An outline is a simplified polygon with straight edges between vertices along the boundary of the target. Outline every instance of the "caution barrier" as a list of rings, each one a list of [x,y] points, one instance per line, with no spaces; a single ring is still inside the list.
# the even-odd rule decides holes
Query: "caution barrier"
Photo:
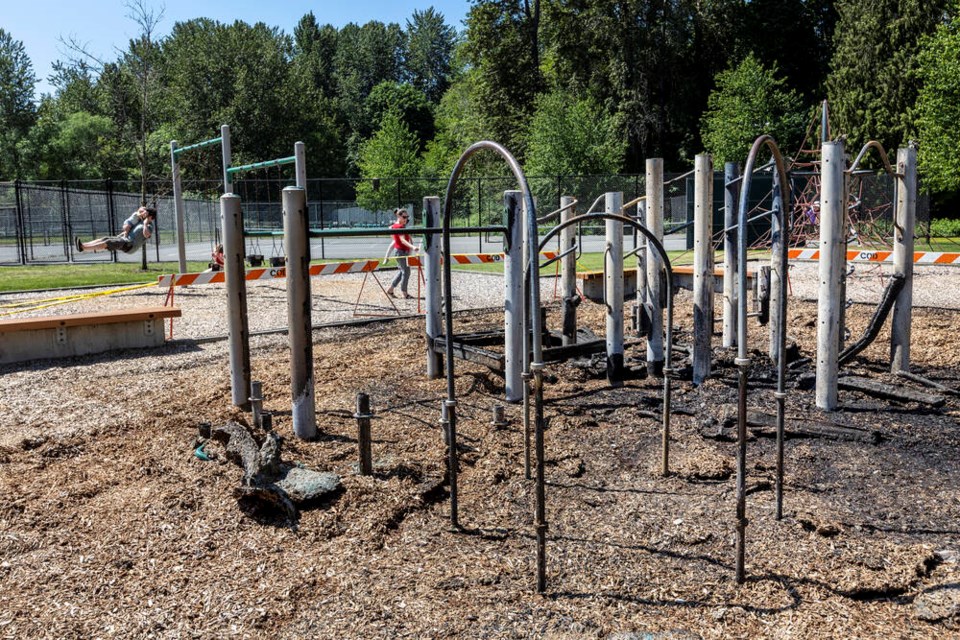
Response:
[[[309,270],[310,276],[321,276],[375,271],[381,263],[377,260],[357,261],[311,265]],[[225,282],[225,273],[221,271],[199,273],[175,274],[160,276],[158,280],[158,286],[163,287],[197,285]],[[504,254],[456,254],[452,256],[455,264],[477,264],[502,262]],[[245,277],[247,281],[286,278],[285,267],[257,268],[248,270]],[[421,256],[411,256],[407,258],[409,267],[423,267]],[[551,260],[557,256],[556,252],[542,252],[540,256]]]
[[[939,264],[943,265],[960,264],[960,253],[950,252],[915,252],[913,263],[918,264]],[[846,260],[856,262],[892,262],[893,251],[854,250],[846,252]],[[791,260],[819,260],[820,249],[790,249],[788,255]]]

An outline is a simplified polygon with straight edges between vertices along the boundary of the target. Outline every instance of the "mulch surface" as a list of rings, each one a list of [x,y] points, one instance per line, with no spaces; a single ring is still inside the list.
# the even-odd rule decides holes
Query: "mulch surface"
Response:
[[[282,459],[342,476],[342,492],[302,511],[296,523],[234,496],[243,472],[211,443],[208,462],[195,456],[200,425],[251,419],[231,406],[225,344],[174,344],[150,354],[90,357],[4,370],[0,409],[6,417],[0,447],[0,633],[3,637],[526,638],[725,638],[931,638],[960,637],[960,438],[958,397],[937,408],[840,391],[840,410],[827,414],[816,409],[809,379],[812,363],[791,368],[787,425],[826,421],[878,434],[874,442],[794,435],[787,438],[784,519],[774,519],[775,443],[767,430],[753,430],[748,443],[746,583],[735,582],[735,442],[716,436],[736,413],[736,369],[719,348],[714,377],[697,388],[685,379],[674,382],[670,477],[660,476],[660,380],[633,378],[619,389],[608,386],[601,362],[584,360],[548,366],[546,391],[547,593],[535,593],[534,485],[524,475],[522,408],[508,405],[506,428],[491,426],[492,406],[502,403],[503,379],[481,366],[456,362],[461,463],[458,531],[450,527],[445,455],[439,419],[446,381],[424,378],[422,321],[403,320],[314,333],[318,440],[301,442],[291,434],[289,352],[282,337],[257,343],[252,363],[283,444]],[[953,388],[960,386],[959,312],[919,309],[913,325],[913,370]],[[370,393],[374,413],[374,476],[357,475],[355,395]],[[886,331],[844,371],[902,386],[886,372],[890,339]],[[791,301],[789,327],[802,355],[815,359],[816,304]],[[748,402],[751,412],[775,413],[773,370],[757,352]],[[457,332],[496,327],[503,315],[492,312],[458,316]],[[690,344],[689,297],[678,296],[677,342]],[[584,303],[581,323],[602,334],[602,307]],[[857,304],[849,310],[852,334],[861,332],[874,309]],[[757,347],[766,341],[766,329],[750,324]],[[643,345],[628,352],[628,364],[641,364]],[[559,325],[559,311],[551,308],[550,326]]]

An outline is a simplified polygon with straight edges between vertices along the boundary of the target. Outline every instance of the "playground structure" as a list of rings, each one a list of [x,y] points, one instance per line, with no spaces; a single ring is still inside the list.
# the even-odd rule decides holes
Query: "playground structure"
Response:
[[[606,236],[604,259],[604,302],[608,309],[605,341],[608,379],[612,385],[622,384],[624,373],[624,260],[635,255],[637,275],[636,333],[646,339],[648,372],[663,379],[662,414],[662,474],[669,474],[671,385],[678,372],[673,368],[673,268],[662,243],[663,161],[648,160],[647,194],[625,205],[621,193],[603,194],[604,212],[592,211],[601,198],[583,214],[576,215],[574,198],[563,198],[560,209],[544,218],[560,217],[560,223],[540,238],[536,208],[521,169],[507,150],[493,142],[480,142],[463,153],[451,175],[441,221],[438,197],[424,199],[424,226],[407,230],[425,238],[427,376],[438,377],[446,371],[447,395],[441,406],[441,422],[447,435],[451,523],[458,528],[457,476],[459,463],[454,359],[458,352],[453,325],[451,233],[498,233],[504,235],[505,309],[503,338],[506,400],[522,402],[525,417],[526,462],[529,477],[531,452],[536,463],[537,590],[546,590],[546,519],[543,372],[548,360],[539,283],[540,258],[551,240],[560,238],[560,253],[549,258],[562,263],[563,347],[576,346],[575,240],[571,231],[583,223],[604,221]],[[731,164],[725,167],[723,347],[737,347],[738,389],[737,513],[737,582],[744,582],[746,511],[746,409],[751,361],[747,349],[749,279],[747,271],[747,226],[753,219],[770,216],[772,249],[769,285],[759,276],[756,287],[768,290],[770,299],[770,358],[777,368],[777,519],[782,516],[786,317],[790,184],[785,163],[774,140],[764,135],[754,143],[742,178]],[[891,348],[891,370],[908,372],[913,242],[913,219],[916,195],[916,155],[913,149],[900,149],[895,172],[878,144],[869,142],[847,169],[841,141],[824,143],[820,263],[822,289],[819,301],[817,373],[817,405],[826,410],[836,410],[837,370],[842,362],[843,289],[849,175],[855,173],[868,150],[877,150],[887,172],[897,180],[895,272],[898,291],[883,304],[895,309]],[[391,229],[311,230],[306,214],[305,173],[302,143],[297,143],[293,156],[236,167],[225,166],[225,182],[242,171],[295,163],[297,184],[282,191],[286,266],[273,270],[287,279],[293,433],[306,440],[317,436],[314,402],[309,277],[318,264],[311,267],[309,238],[351,235],[372,237],[393,235]],[[711,374],[714,296],[714,248],[719,234],[712,233],[712,165],[709,156],[699,155],[695,163],[694,270],[693,384],[702,384]],[[229,304],[231,386],[234,405],[250,409],[252,387],[246,313],[245,236],[240,197],[227,192],[220,198],[226,261],[224,276]],[[505,217],[503,225],[451,228],[452,195],[465,162],[480,149],[494,150],[507,162],[521,190],[504,193]],[[751,218],[748,211],[752,176],[773,166],[772,209]],[[625,256],[623,249],[624,226],[635,230],[646,242]],[[773,161],[756,169],[757,155],[767,147]],[[567,348],[566,356],[585,352]],[[186,274],[170,277],[171,284]]]

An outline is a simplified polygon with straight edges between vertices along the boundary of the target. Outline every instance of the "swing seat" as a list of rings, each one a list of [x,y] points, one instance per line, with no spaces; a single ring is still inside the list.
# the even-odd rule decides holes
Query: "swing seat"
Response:
[[[252,254],[247,256],[248,263],[252,267],[259,267],[263,265],[264,256],[260,254]]]
[[[279,256],[274,256],[270,258],[270,266],[275,268],[277,267],[281,267],[285,266],[286,261],[285,257]]]

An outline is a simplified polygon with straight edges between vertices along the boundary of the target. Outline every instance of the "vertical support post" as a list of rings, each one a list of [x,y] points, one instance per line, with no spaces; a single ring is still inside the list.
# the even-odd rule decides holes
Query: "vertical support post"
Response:
[[[355,417],[358,421],[358,465],[360,475],[367,476],[372,475],[373,471],[372,454],[371,419],[370,400],[368,394],[359,391],[356,397],[356,410]]]
[[[243,220],[240,197],[233,194],[226,194],[220,197],[221,213],[221,223],[225,257],[224,264],[228,313],[228,332],[230,347],[229,359],[231,371],[231,387],[233,404],[247,412],[250,407],[248,393],[251,381],[251,373],[247,306],[244,263],[245,257],[243,230]]]
[[[694,299],[693,384],[700,385],[709,377],[711,368],[714,300],[714,269],[712,231],[713,207],[713,174],[712,159],[709,154],[698,154],[695,158],[694,203],[694,271],[693,294]]]
[[[223,175],[223,180],[224,194],[233,193],[233,185],[228,170],[231,166],[232,158],[230,131],[229,125],[223,124],[221,128],[222,169]]]
[[[560,252],[572,250],[561,259],[561,297],[563,305],[563,323],[562,344],[566,346],[576,344],[577,340],[576,299],[576,254],[572,249],[576,243],[575,228],[571,226],[563,229],[560,235]],[[576,215],[571,205],[576,198],[570,196],[561,196],[560,201],[560,206],[563,210],[560,215],[561,223],[565,222]]]
[[[262,383],[259,381],[251,381],[251,390],[250,401],[254,426],[258,429],[262,428]]]
[[[646,258],[647,306],[650,318],[650,330],[647,342],[647,356],[648,374],[657,377],[663,376],[664,349],[663,340],[663,326],[662,283],[661,276],[664,266],[657,252],[649,245],[646,250]],[[664,204],[663,171],[664,167],[662,158],[654,158],[646,160],[646,228],[662,243],[663,237],[663,218]]]
[[[726,162],[724,168],[725,191],[724,196],[724,260],[723,293],[722,342],[723,348],[731,348],[736,347],[736,337],[737,315],[738,311],[736,274],[738,270],[737,263],[737,243],[738,231],[736,227],[737,222],[738,194],[739,190],[734,182],[739,175],[739,166],[734,162]]]
[[[634,227],[633,232],[636,238],[636,278],[637,284],[634,308],[634,327],[637,336],[645,336],[649,330],[646,305],[648,295],[646,274],[647,266],[647,239],[645,235],[641,234]],[[646,200],[641,200],[637,205],[635,219],[642,224],[646,224],[646,213],[647,209]]]
[[[287,287],[288,334],[291,353],[291,380],[293,431],[298,438],[306,440],[314,438],[317,433],[315,414],[311,310],[311,297],[309,267],[310,257],[305,192],[301,187],[285,187],[282,192],[284,231],[284,248],[287,259],[286,275]]]
[[[178,268],[180,273],[187,273],[185,239],[185,206],[183,198],[179,164],[177,152],[177,141],[173,139],[170,143],[170,150],[174,203],[176,224],[178,257]]]
[[[624,325],[623,314],[624,292],[623,222],[607,219],[605,223],[606,243],[604,269],[605,273],[606,335],[607,365],[607,380],[613,386],[621,386],[624,379]],[[605,213],[620,215],[623,203],[623,192],[607,192],[605,196]]]
[[[786,278],[788,274],[783,273],[780,259],[787,240],[788,229],[781,228],[780,220],[781,214],[781,195],[783,187],[780,183],[779,171],[774,170],[772,182],[771,241],[769,304],[770,313],[769,322],[769,334],[768,353],[771,360],[774,364],[778,363],[783,325],[781,317],[781,305],[780,301],[781,281]]]
[[[504,212],[507,231],[504,240],[505,257],[504,262],[504,297],[505,401],[513,403],[521,401],[523,397],[523,382],[522,378],[524,341],[523,330],[523,250],[522,191],[504,191]]]
[[[817,350],[816,404],[819,408],[832,411],[838,407],[838,360],[840,340],[840,311],[845,302],[840,296],[843,266],[844,226],[846,202],[844,145],[842,141],[833,141],[822,144],[822,172],[820,222],[820,243]]]
[[[435,340],[442,332],[441,301],[441,284],[440,239],[437,234],[427,234],[424,239],[425,289],[425,325],[427,356],[426,369],[428,379],[439,379],[443,373],[443,356],[435,350]],[[423,198],[424,226],[430,228],[440,227],[440,198],[435,195]]]
[[[297,141],[294,146],[296,185],[299,188],[303,189],[306,194],[307,187],[307,175],[305,163],[305,143]]]
[[[891,372],[908,372],[910,368],[910,353],[912,310],[913,265],[916,218],[917,180],[917,151],[914,147],[900,148],[897,154],[897,197],[895,217],[896,222],[893,252],[894,272],[904,276],[904,286],[894,303],[891,328]]]

